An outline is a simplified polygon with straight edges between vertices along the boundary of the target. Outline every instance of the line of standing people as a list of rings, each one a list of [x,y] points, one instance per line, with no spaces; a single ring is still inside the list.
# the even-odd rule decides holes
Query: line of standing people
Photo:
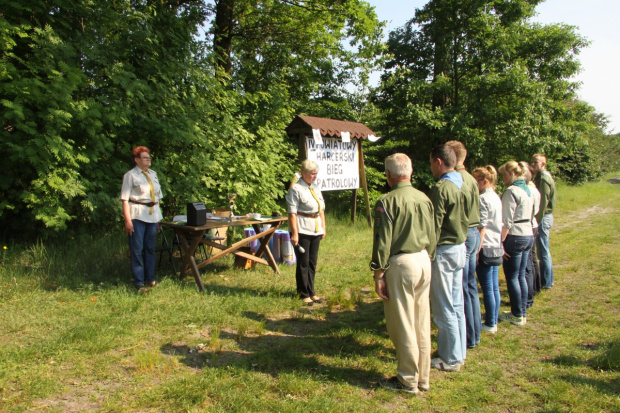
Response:
[[[451,141],[433,148],[430,156],[430,168],[437,181],[427,196],[411,186],[412,162],[405,154],[390,155],[385,162],[386,177],[391,191],[379,199],[374,208],[374,230],[372,259],[370,265],[375,283],[375,290],[383,302],[388,333],[395,347],[398,364],[397,375],[380,381],[385,388],[413,393],[429,390],[430,367],[445,371],[458,371],[465,363],[467,351],[479,344],[481,331],[496,333],[498,319],[523,326],[537,286],[534,254],[530,254],[534,244],[534,235],[540,221],[540,236],[536,241],[541,264],[539,288],[550,288],[553,284],[551,257],[548,249],[553,209],[556,203],[555,186],[550,174],[545,170],[546,158],[539,153],[532,158],[531,169],[536,174],[532,183],[529,164],[510,161],[499,168],[506,188],[501,199],[494,190],[497,174],[493,166],[476,168],[471,176],[464,168],[467,150],[461,142]],[[500,302],[498,272],[503,263],[512,311],[499,315]],[[437,357],[431,358],[429,307],[437,327]],[[476,274],[481,285],[486,319],[482,324]]]

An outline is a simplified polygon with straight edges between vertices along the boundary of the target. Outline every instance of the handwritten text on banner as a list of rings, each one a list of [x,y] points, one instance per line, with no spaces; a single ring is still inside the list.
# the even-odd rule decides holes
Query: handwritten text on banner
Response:
[[[307,158],[314,161],[319,165],[319,170],[316,183],[321,191],[356,189],[360,188],[359,179],[359,160],[357,144],[359,140],[353,139],[348,142],[343,142],[338,138],[323,137],[322,144],[318,144],[313,138],[306,137]]]

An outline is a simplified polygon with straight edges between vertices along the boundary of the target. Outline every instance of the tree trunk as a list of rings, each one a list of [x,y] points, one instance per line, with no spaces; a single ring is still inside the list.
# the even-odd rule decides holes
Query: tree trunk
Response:
[[[216,12],[214,28],[214,49],[216,56],[216,63],[219,69],[223,70],[226,74],[230,74],[232,69],[231,57],[234,22],[234,12],[235,0],[218,0],[216,6]]]

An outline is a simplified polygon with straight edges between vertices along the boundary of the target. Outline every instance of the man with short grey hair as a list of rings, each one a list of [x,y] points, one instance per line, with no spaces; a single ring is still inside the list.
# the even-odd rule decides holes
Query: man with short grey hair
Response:
[[[421,390],[429,390],[429,383],[431,355],[429,289],[431,277],[431,262],[429,257],[434,253],[435,241],[433,206],[427,196],[412,186],[411,182],[412,168],[411,161],[407,155],[398,153],[390,156],[385,161],[386,177],[391,190],[377,201],[374,210],[374,232],[372,258],[370,269],[374,272],[375,290],[383,302],[388,334],[396,349],[397,364],[397,375],[388,379],[383,379],[379,382],[385,388],[414,394]]]

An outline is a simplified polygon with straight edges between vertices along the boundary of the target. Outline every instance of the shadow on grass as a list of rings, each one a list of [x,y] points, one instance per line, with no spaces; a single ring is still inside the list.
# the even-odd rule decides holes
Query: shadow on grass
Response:
[[[178,345],[170,343],[161,346],[163,354],[180,356],[183,364],[193,368],[213,368],[228,369],[232,367],[269,374],[275,377],[283,373],[301,373],[320,376],[330,381],[345,383],[366,389],[372,389],[382,374],[372,366],[372,359],[379,357],[394,360],[394,351],[386,349],[384,345],[376,341],[376,335],[388,338],[383,320],[383,308],[380,302],[361,304],[353,310],[328,313],[322,319],[306,318],[302,311],[315,311],[302,309],[291,318],[272,320],[259,313],[249,311],[244,314],[247,318],[264,323],[264,330],[259,334],[239,336],[239,332],[221,331],[217,340],[237,340],[236,350],[223,350],[216,345],[209,348],[200,349],[192,348],[184,344]]]
[[[582,345],[581,347],[588,350],[600,351],[600,354],[590,359],[585,359],[571,355],[561,355],[549,360],[544,361],[563,367],[588,367],[597,371],[620,371],[620,343],[616,340],[612,340],[604,343]],[[573,384],[577,384],[594,387],[599,391],[614,396],[620,395],[620,379],[616,378],[610,381],[593,378],[585,377],[579,372],[572,375],[566,374],[557,377]]]

